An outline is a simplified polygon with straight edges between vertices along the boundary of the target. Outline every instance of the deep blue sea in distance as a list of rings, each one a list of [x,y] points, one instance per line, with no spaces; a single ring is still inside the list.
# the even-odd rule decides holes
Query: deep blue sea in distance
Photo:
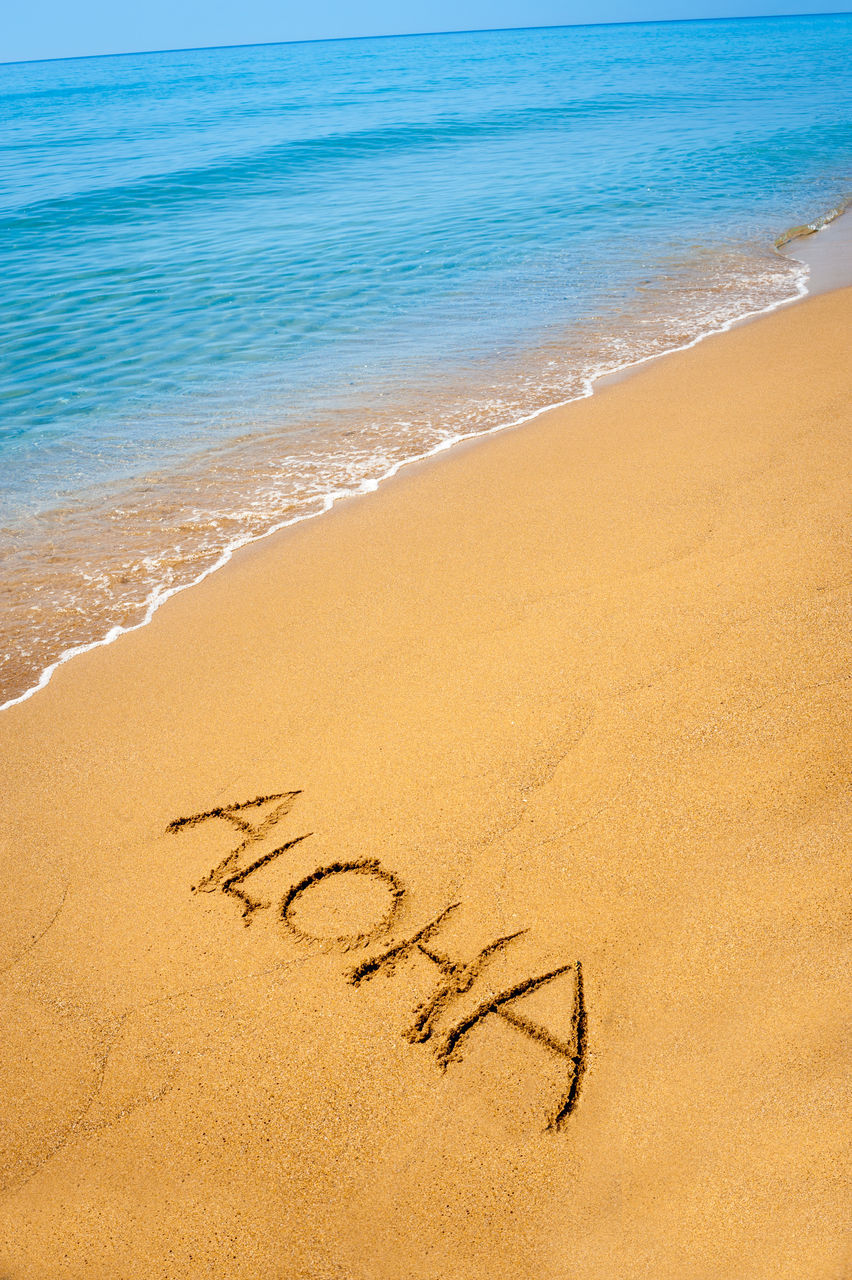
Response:
[[[22,694],[63,653],[140,622],[166,593],[210,570],[230,549],[283,523],[322,511],[338,494],[370,488],[401,462],[581,395],[599,373],[669,349],[803,292],[803,268],[773,248],[786,228],[826,217],[852,192],[852,15],[532,29],[185,51],[0,66],[0,600],[0,701]]]

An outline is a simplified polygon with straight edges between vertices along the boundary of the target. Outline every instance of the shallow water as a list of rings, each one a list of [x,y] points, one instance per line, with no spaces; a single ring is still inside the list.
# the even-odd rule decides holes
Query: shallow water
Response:
[[[1,330],[0,699],[21,694],[62,652],[142,620],[160,597],[218,563],[224,551],[283,522],[323,510],[336,494],[369,486],[405,459],[583,393],[596,374],[679,344],[800,291],[803,269],[771,248],[779,232],[828,212],[850,191],[852,16],[549,29],[199,51],[0,66],[0,238]]]

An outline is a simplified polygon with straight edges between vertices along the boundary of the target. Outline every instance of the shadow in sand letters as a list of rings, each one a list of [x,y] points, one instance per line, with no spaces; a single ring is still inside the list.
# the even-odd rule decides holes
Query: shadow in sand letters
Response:
[[[471,960],[455,959],[441,950],[440,931],[445,922],[462,904],[453,902],[415,933],[395,937],[407,891],[397,875],[375,858],[340,860],[319,867],[294,882],[277,903],[253,896],[244,885],[250,876],[285,856],[310,837],[311,832],[297,836],[254,858],[255,847],[265,840],[289,813],[301,791],[296,790],[267,795],[172,820],[166,832],[177,833],[217,818],[231,825],[240,837],[235,847],[193,887],[193,892],[220,892],[238,901],[244,923],[249,926],[259,911],[270,911],[296,942],[343,950],[378,948],[345,973],[349,983],[356,987],[377,979],[390,980],[401,965],[418,956],[435,966],[437,984],[431,995],[417,1006],[403,1034],[412,1045],[429,1045],[442,1072],[459,1059],[469,1038],[488,1018],[497,1018],[552,1055],[564,1061],[567,1074],[565,1087],[547,1120],[547,1128],[560,1131],[577,1107],[587,1060],[587,1018],[581,961],[575,959],[488,995],[455,1022],[454,1004],[474,990],[492,962],[528,931],[522,930],[493,940]],[[297,915],[317,889],[339,877],[362,877],[385,901],[367,927],[361,922],[349,932],[333,933],[310,929]],[[524,1014],[521,1002],[532,993],[568,975],[572,976],[573,1004],[568,1035],[560,1036]]]

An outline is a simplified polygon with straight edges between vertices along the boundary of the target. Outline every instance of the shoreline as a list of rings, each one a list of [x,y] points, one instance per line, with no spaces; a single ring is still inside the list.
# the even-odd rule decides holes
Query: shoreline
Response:
[[[201,1273],[251,1280],[320,1280],[564,1280],[566,1264],[576,1280],[694,1280],[742,1273],[753,1280],[832,1280],[842,1268],[843,1124],[849,1100],[845,1022],[850,675],[848,455],[852,289],[811,298],[674,356],[563,410],[402,473],[393,484],[238,558],[122,644],[83,656],[0,725],[4,766],[0,835],[8,909],[0,920],[0,1090],[0,1271],[23,1280],[194,1280]]]
[[[510,421],[445,439],[425,452],[398,460],[381,477],[363,482],[355,489],[343,489],[327,494],[319,510],[304,512],[272,525],[261,533],[241,537],[226,546],[213,564],[188,581],[153,593],[145,603],[143,617],[135,624],[114,626],[101,638],[70,647],[44,669],[34,684],[0,704],[0,713],[23,703],[48,686],[56,671],[77,656],[112,644],[124,635],[133,633],[149,625],[152,619],[169,599],[199,585],[212,575],[228,565],[238,552],[294,527],[325,515],[341,502],[374,493],[404,469],[430,460],[458,447],[524,426],[540,417],[593,396],[597,387],[602,388],[628,377],[648,364],[693,348],[707,339],[723,334],[806,298],[851,283],[838,271],[838,262],[845,263],[846,236],[838,249],[817,259],[817,288],[812,292],[808,282],[815,273],[808,257],[799,257],[794,250],[818,240],[820,235],[843,221],[848,205],[843,203],[823,218],[776,241],[775,252],[781,257],[800,264],[795,293],[700,333],[686,343],[644,356],[590,378],[583,378],[583,391],[566,399],[547,404]],[[843,224],[852,227],[852,215]]]

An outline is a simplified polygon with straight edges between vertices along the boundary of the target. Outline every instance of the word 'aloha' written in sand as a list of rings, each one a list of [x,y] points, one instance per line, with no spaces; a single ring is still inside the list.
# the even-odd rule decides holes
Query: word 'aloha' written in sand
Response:
[[[587,1018],[580,960],[569,962],[545,973],[524,979],[495,994],[491,993],[446,1029],[455,1002],[470,993],[490,962],[527,931],[523,930],[495,939],[469,961],[454,959],[442,952],[435,941],[442,925],[461,904],[453,903],[411,935],[391,939],[407,893],[399,878],[376,859],[364,858],[321,866],[289,887],[277,905],[277,917],[296,941],[343,948],[371,947],[383,940],[383,946],[348,972],[348,981],[356,987],[381,975],[390,979],[403,962],[420,955],[438,970],[437,986],[428,999],[418,1005],[404,1036],[413,1044],[429,1044],[442,1071],[458,1058],[467,1037],[489,1017],[497,1017],[568,1064],[569,1082],[546,1126],[558,1131],[575,1109],[586,1064]],[[290,791],[217,808],[172,821],[166,831],[174,833],[218,818],[232,825],[241,836],[239,843],[193,888],[193,892],[221,892],[239,901],[245,923],[250,925],[257,912],[273,909],[273,903],[254,896],[245,886],[248,879],[307,840],[312,833],[303,834],[253,859],[249,854],[289,812],[300,791]],[[388,903],[368,926],[361,925],[350,933],[334,934],[310,931],[296,920],[299,909],[315,890],[339,876],[367,877],[373,889],[385,889]],[[573,1005],[569,1035],[563,1039],[524,1015],[517,1006],[525,997],[570,973],[573,977]],[[253,820],[255,810],[267,812]]]

